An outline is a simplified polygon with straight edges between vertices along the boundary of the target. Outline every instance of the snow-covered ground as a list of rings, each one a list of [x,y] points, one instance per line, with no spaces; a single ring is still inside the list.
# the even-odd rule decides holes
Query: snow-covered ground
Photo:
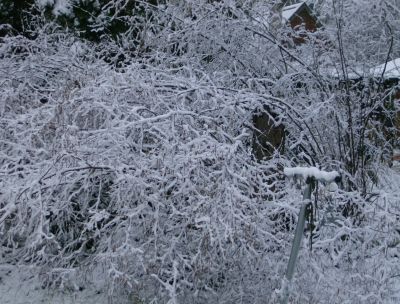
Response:
[[[43,303],[54,304],[104,304],[108,303],[107,295],[94,289],[94,288],[81,291],[73,291],[67,292],[47,289],[42,287],[38,277],[39,275],[38,271],[34,269],[24,268],[20,268],[10,265],[4,263],[0,263],[0,304],[39,304]]]

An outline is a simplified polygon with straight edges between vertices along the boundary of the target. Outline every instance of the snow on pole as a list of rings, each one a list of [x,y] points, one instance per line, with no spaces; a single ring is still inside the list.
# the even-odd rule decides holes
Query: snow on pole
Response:
[[[290,168],[284,168],[284,174],[288,177],[303,177],[305,181],[308,177],[312,178],[316,178],[314,179],[317,180],[329,183],[332,182],[337,181],[338,178],[340,178],[340,174],[336,171],[333,171],[329,172],[321,170],[315,167],[294,167]]]
[[[291,283],[294,273],[297,257],[300,249],[305,223],[305,215],[308,204],[310,205],[311,193],[315,185],[315,181],[322,181],[328,183],[333,183],[339,180],[341,175],[336,171],[330,171],[332,172],[323,171],[315,167],[294,167],[292,168],[284,168],[284,174],[288,177],[301,177],[305,180],[307,184],[303,194],[303,202],[299,213],[298,220],[289,260],[285,276],[282,282],[282,287],[283,293],[281,299],[281,304],[287,304],[288,301]]]

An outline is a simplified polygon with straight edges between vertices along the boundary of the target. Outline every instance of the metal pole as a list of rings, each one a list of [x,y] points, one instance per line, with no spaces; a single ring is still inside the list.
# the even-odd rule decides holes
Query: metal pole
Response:
[[[287,282],[283,282],[283,291],[282,304],[287,304],[289,296],[289,286],[293,277],[294,273],[295,265],[296,261],[300,248],[301,242],[303,235],[305,223],[305,215],[306,209],[309,203],[310,203],[311,195],[312,188],[314,187],[314,178],[308,178],[306,182],[307,184],[303,194],[303,202],[299,213],[297,226],[296,227],[295,236],[292,245],[291,252],[286,272],[285,277]]]

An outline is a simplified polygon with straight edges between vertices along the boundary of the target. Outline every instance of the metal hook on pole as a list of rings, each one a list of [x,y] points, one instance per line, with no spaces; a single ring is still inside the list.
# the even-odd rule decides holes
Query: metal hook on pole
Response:
[[[314,167],[308,168],[297,167],[293,168],[284,168],[284,174],[289,177],[300,177],[306,180],[306,186],[303,193],[303,201],[300,210],[294,238],[292,245],[290,256],[285,276],[282,282],[282,291],[283,291],[281,304],[288,304],[290,284],[293,278],[297,257],[299,253],[304,230],[306,209],[311,202],[311,194],[315,186],[316,181],[323,181],[327,183],[336,182],[340,180],[340,176],[338,172],[335,171],[329,172],[322,171]]]

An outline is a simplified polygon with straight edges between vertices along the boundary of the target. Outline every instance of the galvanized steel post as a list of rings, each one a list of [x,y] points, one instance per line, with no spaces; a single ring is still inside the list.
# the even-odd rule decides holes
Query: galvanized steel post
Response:
[[[283,291],[282,304],[288,304],[289,292],[290,284],[294,274],[295,265],[300,248],[301,242],[303,235],[305,223],[305,216],[307,207],[311,202],[311,193],[314,187],[315,183],[315,179],[312,177],[308,177],[306,181],[306,187],[303,194],[303,202],[299,213],[297,226],[296,227],[295,236],[293,241],[289,260],[285,276],[286,281],[283,287]]]

